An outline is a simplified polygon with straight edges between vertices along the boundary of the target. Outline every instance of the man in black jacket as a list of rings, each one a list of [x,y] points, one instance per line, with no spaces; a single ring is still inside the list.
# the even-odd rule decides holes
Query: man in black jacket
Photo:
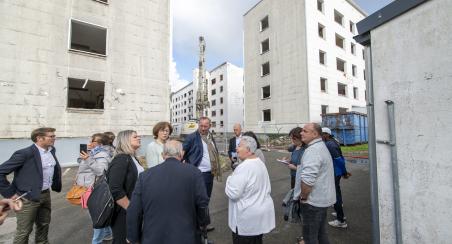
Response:
[[[238,123],[233,126],[233,128],[235,136],[229,140],[228,155],[231,162],[231,168],[234,169],[234,163],[238,162],[237,161],[237,156],[236,149],[240,142],[240,141],[242,134],[242,129],[240,124]]]
[[[164,145],[163,154],[164,162],[147,170],[140,175],[135,187],[130,204],[127,210],[127,240],[133,243],[173,243],[196,244],[201,243],[199,230],[201,226],[206,226],[210,222],[207,210],[209,201],[201,172],[194,166],[189,164],[181,163],[182,155],[182,146],[180,142],[176,141],[169,141]]]
[[[17,228],[14,243],[28,243],[29,235],[33,228],[33,224],[36,224],[35,239],[35,243],[48,243],[48,233],[51,216],[51,206],[50,189],[59,193],[62,187],[61,180],[61,169],[55,154],[55,148],[53,147],[55,140],[55,129],[45,127],[33,130],[31,134],[31,138],[34,144],[26,148],[16,151],[9,160],[0,165],[0,193],[6,198],[16,199],[20,195],[27,193],[23,199],[23,207],[21,211],[17,212]],[[7,176],[14,171],[14,177],[11,183],[7,180]]]

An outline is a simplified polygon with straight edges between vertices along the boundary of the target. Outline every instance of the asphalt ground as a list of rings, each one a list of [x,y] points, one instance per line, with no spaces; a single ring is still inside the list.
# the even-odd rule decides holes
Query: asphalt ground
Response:
[[[366,161],[358,161],[361,163],[347,163],[347,170],[353,174],[350,178],[341,182],[344,204],[344,211],[347,218],[348,229],[337,229],[328,226],[327,230],[331,243],[341,243],[354,244],[371,243],[371,227],[369,170]],[[52,192],[52,220],[49,234],[50,244],[69,244],[90,243],[92,235],[91,221],[86,210],[68,203],[65,198],[65,194],[71,187],[77,168],[65,168],[64,172],[62,193]],[[288,153],[276,152],[265,152],[267,168],[270,176],[272,189],[272,197],[274,202],[276,215],[276,228],[264,236],[264,242],[272,244],[291,244],[296,243],[296,237],[301,235],[301,225],[287,222],[283,220],[283,209],[280,203],[290,187],[289,169],[284,165],[275,161],[277,157],[288,156]],[[232,172],[224,172],[221,182],[215,181],[210,206],[211,218],[215,229],[207,235],[216,244],[225,244],[232,243],[231,231],[228,226],[228,200],[224,192],[224,187],[227,176]],[[12,243],[15,227],[15,218],[13,213],[0,228],[0,243]],[[328,220],[335,219],[331,215],[332,208],[328,211]],[[30,243],[34,243],[31,237]]]

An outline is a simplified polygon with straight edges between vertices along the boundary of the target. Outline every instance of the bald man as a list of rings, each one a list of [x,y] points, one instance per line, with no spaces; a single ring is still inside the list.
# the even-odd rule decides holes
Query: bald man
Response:
[[[238,146],[240,142],[242,135],[242,130],[241,125],[240,123],[236,123],[233,127],[234,132],[235,136],[229,140],[229,144],[228,155],[231,162],[231,168],[234,169],[234,163],[237,162],[237,156],[236,149]]]
[[[333,163],[332,158],[321,136],[322,130],[319,124],[315,123],[309,123],[304,126],[301,132],[301,139],[307,146],[301,160],[300,166],[297,167],[295,188],[294,189],[294,200],[300,199],[301,205],[301,212],[303,219],[302,228],[304,242],[307,244],[315,243],[324,244],[329,244],[328,236],[326,230],[326,218],[327,208],[336,202],[336,195],[335,191]]]

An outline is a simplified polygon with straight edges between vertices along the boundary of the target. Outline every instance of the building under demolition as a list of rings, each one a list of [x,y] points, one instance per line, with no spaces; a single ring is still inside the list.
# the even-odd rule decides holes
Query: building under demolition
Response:
[[[125,129],[133,129],[142,135],[150,135],[153,126],[157,121],[169,119],[169,94],[170,20],[169,1],[126,1],[90,0],[29,1],[21,2],[7,0],[0,3],[0,38],[0,107],[3,113],[0,120],[0,147],[3,152],[0,161],[4,161],[17,147],[30,144],[29,136],[32,129],[42,126],[56,127],[58,155],[62,163],[74,162],[78,154],[78,143],[86,143],[87,137],[96,132],[112,131],[116,133]]]

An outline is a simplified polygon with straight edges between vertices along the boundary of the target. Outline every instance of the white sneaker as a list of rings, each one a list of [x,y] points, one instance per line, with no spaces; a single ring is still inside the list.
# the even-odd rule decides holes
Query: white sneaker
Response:
[[[331,215],[335,217],[337,217],[337,213],[336,212],[332,212]],[[346,220],[346,216],[344,216],[343,219]]]
[[[329,225],[336,228],[347,228],[348,226],[346,222],[345,221],[341,223],[339,220],[335,220],[328,222]]]

